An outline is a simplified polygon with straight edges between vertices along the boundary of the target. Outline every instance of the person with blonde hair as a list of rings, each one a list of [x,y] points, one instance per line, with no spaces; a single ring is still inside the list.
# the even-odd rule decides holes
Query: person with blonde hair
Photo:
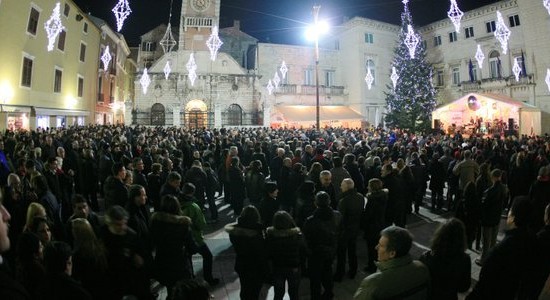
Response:
[[[35,217],[40,217],[47,218],[47,214],[45,209],[42,204],[35,202],[33,202],[28,206],[26,216],[26,222],[23,230],[25,231],[29,230],[30,227],[32,227],[33,223]]]

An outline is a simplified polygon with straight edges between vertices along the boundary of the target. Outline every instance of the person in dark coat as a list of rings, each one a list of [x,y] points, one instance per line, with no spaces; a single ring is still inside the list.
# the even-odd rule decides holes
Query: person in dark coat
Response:
[[[440,160],[439,153],[434,153],[434,154],[428,168],[430,179],[429,188],[431,191],[432,209],[442,209],[443,203],[443,189],[445,185],[445,181],[446,171],[443,164]]]
[[[147,178],[147,175],[144,170],[145,169],[145,165],[143,159],[140,157],[135,157],[132,162],[133,168],[133,183],[136,184],[143,186],[147,192],[149,190]]]
[[[316,192],[320,192],[321,191],[325,192],[330,196],[331,200],[331,207],[336,210],[338,205],[338,199],[336,199],[335,187],[333,186],[332,181],[332,175],[329,170],[324,170],[320,172],[319,178],[320,182],[316,187]]]
[[[529,226],[530,231],[535,233],[542,229],[544,225],[544,212],[547,205],[550,204],[550,167],[548,166],[540,167],[537,179],[532,185],[530,191],[530,197],[531,203],[533,207],[532,211],[532,215],[530,219]]]
[[[265,177],[269,176],[270,174],[269,165],[267,161],[266,156],[262,151],[261,146],[258,142],[254,146],[254,152],[252,155],[251,160],[254,161],[260,161],[262,168],[262,172]]]
[[[267,182],[265,185],[265,192],[264,197],[260,203],[259,210],[264,227],[265,228],[270,227],[272,224],[273,217],[280,207],[278,200],[277,201],[278,189],[277,184],[273,182]]]
[[[273,282],[275,295],[274,300],[282,300],[285,294],[285,284],[288,283],[288,293],[291,300],[299,299],[300,269],[300,253],[305,250],[305,243],[303,239],[302,233],[298,227],[296,227],[292,218],[286,211],[278,211],[273,218],[273,226],[266,229],[266,240],[268,260],[272,268]]]
[[[341,281],[345,272],[346,256],[349,264],[348,277],[352,279],[355,278],[358,266],[357,262],[356,245],[357,236],[359,235],[361,218],[365,203],[364,197],[355,188],[354,180],[347,178],[342,181],[341,186],[342,194],[338,206],[338,210],[342,216],[342,220],[338,237],[337,263],[336,272],[334,276],[335,281]]]
[[[332,266],[337,250],[337,246],[338,236],[342,219],[342,215],[330,207],[330,198],[326,192],[318,192],[315,197],[315,205],[317,207],[312,216],[307,219],[303,227],[304,236],[306,240],[309,252],[309,261],[310,291],[311,299],[330,299],[334,296],[333,291],[333,285]],[[320,292],[323,287],[323,293]]]
[[[107,209],[114,205],[125,206],[127,202],[128,198],[128,191],[126,185],[124,184],[124,180],[126,176],[126,170],[122,162],[118,162],[113,164],[112,171],[112,175],[107,178],[104,183],[105,207]]]
[[[161,198],[166,195],[171,195],[176,197],[180,194],[180,190],[181,182],[182,179],[180,174],[176,172],[170,172],[167,176],[166,181],[161,187],[160,192],[160,196]]]
[[[98,166],[92,149],[85,149],[84,154],[82,160],[82,177],[84,182],[82,185],[82,194],[85,198],[89,200],[91,208],[95,211],[99,211],[99,204],[97,196],[99,189],[99,179]]]
[[[226,225],[225,229],[228,233],[236,254],[234,268],[239,277],[241,287],[240,292],[240,298],[244,300],[257,300],[264,281],[268,277],[267,252],[264,234],[264,228],[261,222],[258,210],[253,206],[247,206],[242,211],[236,222]]]
[[[307,180],[298,188],[298,195],[296,207],[294,211],[295,213],[295,219],[297,226],[301,228],[308,217],[311,216],[316,208],[314,203],[315,199],[315,184],[311,181]]]
[[[150,217],[150,211],[148,206],[146,205],[147,199],[145,188],[136,184],[130,186],[128,197],[128,202],[126,206],[126,209],[129,215],[128,222],[128,226],[136,232],[140,245],[140,247],[145,254],[144,258],[147,266],[149,266],[152,261],[151,252],[151,236],[149,231]]]
[[[439,300],[458,300],[457,293],[461,293],[465,292],[470,288],[471,280],[471,263],[470,256],[465,253],[466,249],[466,237],[464,224],[459,219],[451,218],[437,229],[434,236],[430,250],[423,253],[419,260],[427,266],[430,272],[431,282],[430,299]]]
[[[479,233],[478,231],[480,226],[481,214],[481,199],[478,197],[476,184],[473,182],[468,182],[465,187],[463,199],[463,205],[458,207],[463,207],[463,212],[461,217],[466,229],[467,245],[468,248],[471,248],[474,241]]]
[[[548,264],[541,264],[542,260],[541,248],[538,244],[536,238],[528,232],[527,228],[531,207],[526,197],[517,197],[513,202],[506,221],[508,229],[503,240],[492,249],[484,259],[478,281],[471,293],[467,296],[466,300],[489,299],[537,299],[546,276],[548,276],[548,270],[541,270]],[[540,278],[542,273],[544,278]]]
[[[38,287],[46,279],[46,271],[43,265],[43,246],[38,238],[34,233],[28,232],[24,232],[19,238],[17,245],[17,254],[15,267],[15,273],[16,279],[20,282],[33,298],[37,298],[40,295]]]
[[[230,191],[232,204],[231,204],[234,211],[235,215],[240,215],[242,209],[244,204],[244,198],[246,197],[245,184],[243,172],[240,165],[240,161],[239,157],[235,156],[231,160],[231,164],[228,171],[228,183]]]
[[[277,148],[276,151],[276,156],[271,160],[270,167],[270,180],[277,182],[279,181],[281,173],[281,171],[283,167],[283,157],[285,153],[284,149],[282,148]]]
[[[180,215],[181,208],[178,199],[171,195],[165,195],[161,201],[160,209],[152,215],[150,232],[152,239],[152,246],[156,253],[153,265],[153,277],[157,279],[161,284],[167,287],[168,295],[172,295],[172,287],[180,280],[193,278],[192,262],[189,258],[198,251],[198,247],[195,242],[191,233],[191,220],[189,217]]]
[[[205,189],[206,195],[206,199],[209,207],[210,213],[211,222],[217,222],[218,218],[218,209],[216,205],[215,199],[215,193],[219,190],[220,186],[220,182],[217,174],[213,171],[209,162],[205,162],[203,165],[206,176],[206,185]]]
[[[476,192],[479,208],[478,224],[477,226],[475,239],[476,243],[475,248],[477,250],[481,250],[482,227],[481,226],[481,202],[483,198],[485,191],[491,187],[492,185],[490,169],[490,165],[488,163],[484,163],[480,165],[480,173],[475,182]],[[466,224],[466,229],[468,233],[468,228],[469,224]]]
[[[45,246],[44,253],[44,262],[47,274],[46,280],[42,282],[40,290],[41,299],[49,300],[92,299],[92,296],[75,280],[71,278],[73,265],[72,264],[72,251],[69,245],[63,242],[58,241],[54,241]]]
[[[374,273],[376,270],[375,260],[376,260],[377,253],[375,248],[380,237],[380,232],[386,225],[385,218],[389,192],[387,189],[383,189],[383,183],[379,178],[374,178],[369,181],[368,186],[367,201],[363,213],[361,223],[367,245],[368,255],[367,265],[365,269],[368,273]]]
[[[61,210],[59,202],[49,189],[46,180],[44,176],[37,176],[32,179],[32,184],[37,194],[39,199],[39,203],[45,208],[48,220],[52,226],[52,232],[56,239],[63,239],[64,235],[63,224],[61,218]]]
[[[156,211],[159,209],[161,200],[161,189],[164,184],[161,179],[162,165],[159,163],[153,163],[151,166],[151,172],[147,176],[148,188],[147,192],[149,203],[152,204]]]
[[[194,160],[192,164],[190,169],[186,172],[185,177],[185,182],[189,182],[194,184],[196,189],[195,194],[195,198],[197,199],[199,207],[204,210],[205,202],[205,192],[207,181],[207,174],[203,171],[201,162],[198,160]]]
[[[249,169],[246,173],[245,178],[245,182],[246,186],[247,196],[251,204],[255,206],[258,206],[261,200],[264,193],[264,189],[265,179],[264,173],[262,173],[262,164],[259,160],[255,160],[251,162]]]
[[[362,174],[356,161],[356,158],[354,154],[346,154],[344,157],[344,168],[346,169],[353,180],[355,185],[355,189],[360,193],[364,193],[364,179],[363,174]]]

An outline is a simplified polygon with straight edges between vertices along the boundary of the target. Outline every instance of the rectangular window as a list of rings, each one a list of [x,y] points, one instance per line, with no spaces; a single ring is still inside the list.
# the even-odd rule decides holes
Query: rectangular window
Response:
[[[500,78],[501,76],[501,74],[500,67],[501,69],[500,62],[498,59],[490,59],[489,64],[490,70],[490,74],[491,78]]]
[[[478,80],[477,69],[477,65],[474,63],[473,63],[471,68],[472,78],[473,76],[473,81],[477,81]]]
[[[486,22],[486,27],[487,33],[491,33],[495,31],[496,29],[496,25],[495,21],[489,21],[491,22]]]
[[[455,85],[459,85],[460,83],[460,71],[459,67],[453,67],[452,72],[452,84]]]
[[[29,57],[24,57],[23,59],[22,72],[21,82],[21,86],[27,87],[31,87],[32,80],[33,64],[33,59]]]
[[[36,8],[32,7],[31,8],[30,14],[29,16],[27,28],[27,32],[33,35],[36,35],[38,26],[39,17],[40,13],[39,12]]]
[[[440,46],[442,42],[441,41],[441,36],[435,36],[434,39],[434,47]]]
[[[444,84],[444,72],[442,70],[438,70],[437,73],[437,86],[444,86],[445,82]]]
[[[373,44],[373,34],[371,33],[365,33],[365,43],[372,44]]]
[[[80,46],[80,60],[81,62],[85,62],[86,52],[86,45],[83,43],[81,43]]]
[[[311,69],[307,69],[305,70],[304,71],[304,84],[307,85],[313,85],[314,80],[313,79],[313,70]]]
[[[60,51],[64,51],[66,35],[66,31],[64,30],[62,30],[59,34],[58,38],[58,42],[57,47]]]
[[[84,22],[83,27],[83,31],[84,33],[88,33],[88,23],[86,22]]]
[[[452,32],[450,33],[449,34],[449,42],[452,43],[457,41],[457,34],[456,32]]]
[[[146,51],[151,52],[156,50],[156,43],[154,42],[143,42],[142,45],[142,51]]]
[[[80,76],[78,76],[77,89],[77,97],[82,98],[83,96],[84,82],[84,78]]]
[[[471,25],[470,27],[466,27],[465,30],[465,36],[466,38],[470,38],[474,37],[474,29]]]
[[[509,19],[510,27],[513,27],[520,26],[520,22],[519,15],[511,15],[513,16],[509,16]]]
[[[325,76],[325,86],[328,87],[334,86],[334,76],[335,72],[333,71],[326,71]]]
[[[66,4],[65,2],[64,9],[63,13],[65,17],[68,17],[70,12],[70,6],[67,2]]]
[[[59,93],[61,92],[62,78],[62,70],[58,69],[55,69],[54,80],[54,90],[53,88],[54,93]]]

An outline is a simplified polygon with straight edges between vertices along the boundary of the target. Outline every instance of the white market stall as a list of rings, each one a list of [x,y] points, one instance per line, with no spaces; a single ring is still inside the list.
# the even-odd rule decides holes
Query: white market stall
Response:
[[[514,126],[520,135],[541,135],[541,112],[539,108],[523,102],[515,100],[508,96],[497,94],[484,94],[470,93],[462,97],[438,108],[432,113],[432,124],[434,128],[438,127],[444,130],[452,128],[461,128],[466,129],[477,126],[477,129],[484,133],[488,133],[489,128],[494,128],[500,124],[506,124],[508,127],[509,121],[513,121]]]

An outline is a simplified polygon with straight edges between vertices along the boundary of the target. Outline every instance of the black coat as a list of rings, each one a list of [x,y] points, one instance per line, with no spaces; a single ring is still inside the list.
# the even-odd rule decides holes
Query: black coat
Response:
[[[262,222],[265,228],[271,226],[274,214],[279,210],[280,206],[280,205],[277,199],[271,198],[267,196],[266,196],[261,201],[258,209],[262,220]]]
[[[471,262],[469,254],[463,253],[456,257],[445,257],[435,256],[432,251],[427,251],[418,259],[427,266],[430,272],[431,280],[431,297],[428,299],[439,300],[457,300],[458,298],[457,293],[465,292],[470,288],[471,282]]]
[[[378,235],[381,230],[385,228],[386,222],[385,218],[386,214],[386,210],[388,199],[388,190],[384,189],[380,191],[375,193],[367,193],[367,202],[365,206],[361,222],[364,231],[365,237],[370,236]]]
[[[225,225],[225,230],[229,233],[229,237],[236,254],[234,270],[240,274],[255,274],[255,276],[267,276],[267,254],[266,243],[262,224],[256,224],[253,226],[246,226],[235,223]]]
[[[39,299],[44,300],[65,300],[80,299],[84,300],[88,299],[92,300],[92,296],[76,281],[69,276],[63,273],[64,274],[52,274],[48,275],[47,279],[43,283],[41,295]]]
[[[508,192],[506,186],[499,181],[493,184],[490,188],[485,191],[481,204],[481,222],[482,226],[490,227],[499,225],[501,217],[503,206],[507,201],[508,197]]]
[[[189,256],[197,251],[197,246],[192,236],[190,229],[191,221],[188,217],[169,214],[162,212],[157,212],[152,215],[150,232],[151,234],[153,247],[156,253],[153,265],[153,272],[154,276],[161,284],[171,286],[181,279],[189,279],[193,277],[192,266]]]
[[[338,205],[338,210],[342,216],[341,232],[340,236],[343,238],[353,238],[358,236],[360,230],[361,216],[365,205],[365,201],[363,195],[359,193],[354,189],[352,189],[342,193],[341,198]]]
[[[342,215],[338,212],[329,208],[317,208],[314,212],[312,216],[308,217],[303,227],[304,236],[306,240],[311,259],[322,260],[333,260],[336,254],[337,241],[342,219]]]
[[[9,276],[7,270],[4,270],[4,266],[0,264],[0,299],[26,300],[32,299],[28,292],[24,288],[21,284]]]
[[[269,227],[266,232],[266,239],[268,259],[272,266],[275,273],[279,269],[296,268],[300,268],[300,256],[305,250],[305,243],[303,239],[302,233],[298,227],[296,227],[284,230],[278,230],[273,227]]]
[[[363,193],[364,191],[364,178],[357,164],[353,164],[348,164],[344,166],[346,170],[347,170],[355,184],[355,188],[358,192]]]
[[[105,205],[106,209],[107,209],[115,205],[119,205],[123,207],[126,205],[128,198],[128,191],[126,185],[122,181],[117,178],[113,176],[109,176],[105,181],[104,185]]]

